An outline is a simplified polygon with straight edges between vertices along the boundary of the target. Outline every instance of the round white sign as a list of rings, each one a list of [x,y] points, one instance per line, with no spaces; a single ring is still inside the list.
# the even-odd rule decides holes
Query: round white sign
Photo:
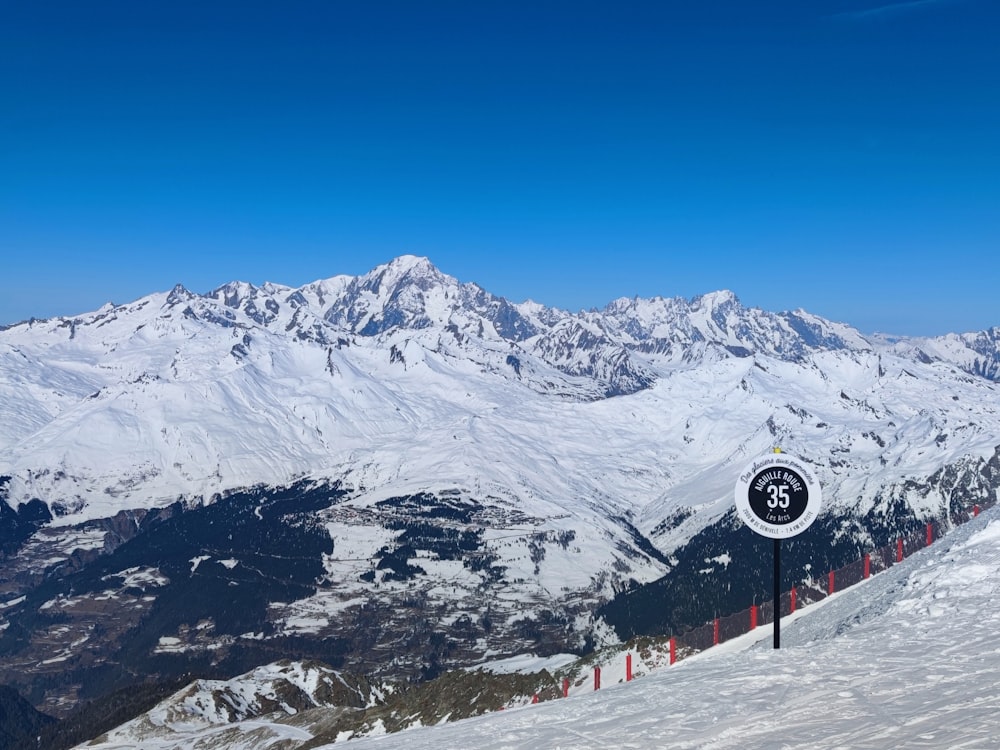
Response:
[[[813,469],[795,457],[782,453],[775,453],[758,458],[751,462],[740,472],[735,489],[735,505],[740,518],[755,532],[766,537],[777,539],[793,537],[808,528],[818,516],[821,504],[821,489]]]

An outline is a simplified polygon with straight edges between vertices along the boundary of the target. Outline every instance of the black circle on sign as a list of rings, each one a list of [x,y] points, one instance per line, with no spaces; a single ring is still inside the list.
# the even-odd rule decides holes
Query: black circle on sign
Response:
[[[793,523],[801,517],[807,508],[809,495],[805,480],[796,471],[780,466],[765,469],[757,473],[750,482],[748,497],[749,505],[754,515],[766,523],[776,526],[782,526]]]

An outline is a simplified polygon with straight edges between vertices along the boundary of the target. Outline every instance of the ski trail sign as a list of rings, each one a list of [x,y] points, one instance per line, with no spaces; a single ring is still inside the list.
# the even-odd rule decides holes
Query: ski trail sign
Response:
[[[777,448],[774,453],[755,459],[740,472],[734,491],[735,505],[739,516],[754,533],[774,539],[773,597],[774,605],[774,649],[780,648],[780,618],[781,586],[780,563],[781,540],[798,535],[812,524],[818,516],[822,498],[820,485],[812,468],[800,459],[783,453]]]

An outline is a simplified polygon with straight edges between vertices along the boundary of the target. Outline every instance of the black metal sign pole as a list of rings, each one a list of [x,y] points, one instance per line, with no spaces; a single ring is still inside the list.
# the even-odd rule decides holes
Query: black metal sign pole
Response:
[[[780,556],[781,540],[778,538],[773,538],[773,561],[774,565],[773,578],[773,649],[780,649],[780,627],[781,605],[780,564]]]

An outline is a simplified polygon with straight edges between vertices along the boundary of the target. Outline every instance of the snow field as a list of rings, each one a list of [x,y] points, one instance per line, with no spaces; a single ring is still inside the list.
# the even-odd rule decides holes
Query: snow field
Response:
[[[513,750],[523,748],[675,748],[686,750],[765,748],[880,750],[887,748],[996,748],[996,715],[1000,707],[1000,651],[995,644],[1000,618],[1000,519],[993,509],[898,566],[800,612],[794,622],[783,619],[782,650],[772,649],[766,627],[743,639],[764,638],[754,647],[739,639],[625,684],[609,684],[620,677],[610,664],[601,675],[607,687],[596,693],[585,688],[570,700],[552,701],[440,726],[415,729],[383,737],[352,740],[350,748],[426,750],[473,748],[480,750]]]

